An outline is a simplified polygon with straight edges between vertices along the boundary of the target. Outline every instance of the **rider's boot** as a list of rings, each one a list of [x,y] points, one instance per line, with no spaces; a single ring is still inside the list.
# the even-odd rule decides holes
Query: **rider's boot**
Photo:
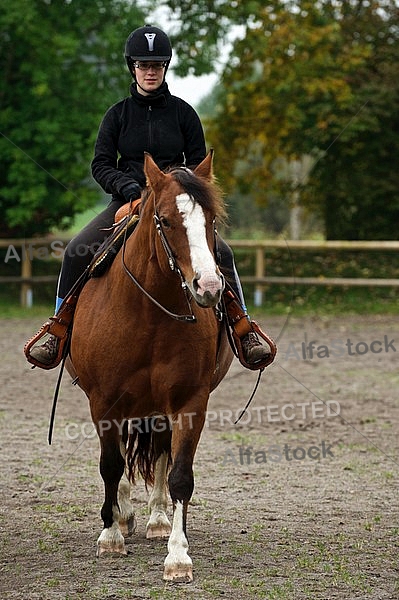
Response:
[[[271,354],[271,350],[269,346],[265,341],[263,346],[257,335],[254,331],[250,331],[240,339],[242,348],[243,355],[247,363],[251,365],[255,365],[266,360],[268,360]]]
[[[24,350],[28,360],[38,366],[43,366],[43,368],[52,368],[58,364],[61,358],[60,347],[61,342],[65,344],[64,340],[70,323],[73,316],[74,305],[76,302],[73,296],[69,297],[65,307],[62,311],[62,315],[59,316],[60,309],[63,304],[63,299],[57,296],[56,299],[55,313],[42,328],[43,332],[38,338],[39,341],[45,335],[45,342],[39,345],[34,345],[35,339],[41,332],[28,341]]]
[[[45,342],[41,345],[35,346],[30,349],[30,355],[36,360],[44,365],[49,365],[53,363],[57,356],[60,342],[60,338],[59,338],[52,334],[49,334]],[[63,302],[63,298],[60,298],[57,294],[55,305],[55,315],[57,315],[59,309]]]
[[[256,331],[261,331],[255,322],[251,321],[237,295],[231,290],[224,291],[224,299],[229,322],[232,329],[240,360],[246,366],[253,369],[261,368],[268,365],[273,361],[275,353],[275,348],[272,349],[268,342],[265,340],[263,345],[260,341]],[[271,339],[270,343],[274,344]]]
[[[53,363],[57,356],[59,347],[60,339],[50,333],[45,343],[34,347],[30,349],[30,354],[35,360],[44,365],[49,365]]]

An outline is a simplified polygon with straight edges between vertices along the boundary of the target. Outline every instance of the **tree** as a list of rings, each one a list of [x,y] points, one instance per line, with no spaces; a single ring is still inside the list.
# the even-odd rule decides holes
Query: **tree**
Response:
[[[265,0],[165,0],[154,0],[153,8],[157,6],[169,9],[169,25],[167,30],[171,40],[175,55],[179,59],[173,68],[179,76],[184,76],[190,73],[197,75],[208,74],[214,71],[220,56],[224,51],[233,25],[248,25],[257,14]]]
[[[143,11],[127,0],[32,0],[28,3],[24,0],[0,0],[0,63],[3,76],[0,94],[0,192],[1,236],[29,236],[50,231],[54,226],[67,228],[76,213],[94,204],[98,196],[98,189],[89,183],[89,168],[95,136],[102,116],[108,106],[126,94],[130,80],[123,59],[124,42],[131,30],[143,24]]]
[[[313,199],[322,196],[326,236],[330,239],[399,239],[399,171],[398,167],[399,137],[399,11],[394,2],[359,2],[355,10],[345,12],[342,22],[343,37],[353,48],[361,42],[370,48],[367,59],[348,75],[348,81],[356,99],[357,115],[353,111],[347,115],[347,125],[335,143],[325,140],[329,147],[322,161],[316,165],[309,194]]]
[[[327,238],[399,238],[398,222],[399,212],[399,171],[396,158],[399,150],[398,122],[399,74],[399,14],[397,3],[391,0],[276,0],[268,2],[212,2],[211,18],[203,16],[209,3],[205,0],[189,0],[179,14],[183,20],[182,35],[185,39],[188,56],[185,62],[187,69],[204,44],[206,25],[209,45],[216,44],[220,51],[231,23],[244,25],[244,33],[235,43],[216,96],[217,112],[206,124],[208,137],[216,151],[218,173],[225,188],[251,194],[262,204],[276,191],[288,195],[292,193],[287,182],[279,176],[280,160],[297,161],[308,155],[313,156],[315,164],[307,186],[300,186],[302,200],[312,210],[316,210],[324,216]],[[181,3],[169,1],[168,5],[175,9]],[[185,14],[190,14],[190,23],[185,23]]]

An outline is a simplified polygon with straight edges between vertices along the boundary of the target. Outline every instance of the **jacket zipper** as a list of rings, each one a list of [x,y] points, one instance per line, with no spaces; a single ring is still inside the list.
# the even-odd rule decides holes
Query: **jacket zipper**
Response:
[[[148,130],[149,150],[150,151],[151,151],[152,145],[152,118],[151,120],[152,112],[152,106],[150,105],[149,104],[147,114]]]

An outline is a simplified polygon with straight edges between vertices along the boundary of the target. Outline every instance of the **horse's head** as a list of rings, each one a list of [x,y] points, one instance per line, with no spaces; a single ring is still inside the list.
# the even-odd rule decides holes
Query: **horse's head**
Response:
[[[176,168],[164,173],[157,166],[149,154],[145,155],[144,169],[150,196],[147,201],[153,196],[155,217],[166,255],[179,269],[195,301],[202,307],[213,307],[219,302],[224,286],[224,280],[214,258],[215,235],[215,219],[224,217],[224,206],[219,191],[213,182],[212,165],[212,151],[194,171],[184,168]]]

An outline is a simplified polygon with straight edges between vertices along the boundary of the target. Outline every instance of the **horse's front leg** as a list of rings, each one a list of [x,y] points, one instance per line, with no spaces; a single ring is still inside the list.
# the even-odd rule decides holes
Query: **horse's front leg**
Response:
[[[188,544],[186,528],[188,504],[193,492],[194,487],[193,462],[196,449],[203,427],[205,419],[205,410],[199,414],[197,411],[189,414],[194,415],[190,421],[190,426],[182,426],[183,420],[174,425],[172,436],[172,454],[173,466],[169,475],[169,489],[173,504],[173,519],[172,530],[168,542],[168,554],[164,562],[164,580],[175,581],[193,581],[193,575],[192,561],[188,553]]]
[[[163,579],[169,581],[182,581],[191,582],[193,579],[193,568],[192,561],[188,553],[189,546],[186,534],[186,525],[188,501],[182,501],[178,500],[173,503],[173,520],[172,531],[169,537],[168,544],[168,554],[164,562],[164,572]]]
[[[105,500],[101,510],[101,515],[104,524],[104,528],[97,541],[97,556],[99,557],[108,552],[114,552],[122,554],[127,554],[124,542],[124,538],[120,529],[119,522],[121,515],[118,502],[118,488],[124,471],[125,461],[121,453],[120,440],[120,433],[117,426],[113,423],[110,428],[104,431],[96,423],[101,445],[100,468],[100,472],[104,482],[105,496]],[[126,491],[122,489],[122,497]]]

